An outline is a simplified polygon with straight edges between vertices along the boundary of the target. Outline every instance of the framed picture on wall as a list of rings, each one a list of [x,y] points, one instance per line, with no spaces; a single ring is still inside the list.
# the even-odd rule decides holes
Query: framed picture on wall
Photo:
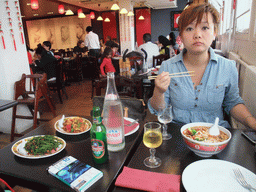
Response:
[[[180,15],[182,11],[174,11],[172,12],[171,13],[171,31],[178,31],[178,20]]]

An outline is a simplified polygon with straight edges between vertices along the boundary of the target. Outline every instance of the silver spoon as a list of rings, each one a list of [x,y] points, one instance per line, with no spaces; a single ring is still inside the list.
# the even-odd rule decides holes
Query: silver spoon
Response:
[[[215,136],[219,135],[220,133],[218,126],[219,120],[219,119],[220,118],[216,117],[214,125],[209,129],[209,134]]]
[[[58,124],[61,129],[63,126],[64,121],[65,117],[65,115],[63,115],[61,119],[60,119]]]

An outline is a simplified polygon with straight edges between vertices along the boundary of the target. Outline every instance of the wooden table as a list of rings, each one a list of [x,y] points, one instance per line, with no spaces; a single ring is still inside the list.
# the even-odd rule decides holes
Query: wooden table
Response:
[[[15,142],[12,143],[0,150],[0,155],[1,159],[0,164],[0,177],[9,183],[22,186],[40,191],[56,191],[60,192],[65,191],[73,191],[70,187],[48,173],[46,169],[54,163],[65,156],[70,155],[102,171],[104,176],[86,191],[112,191],[115,179],[124,165],[127,165],[139,143],[140,143],[143,130],[143,122],[138,131],[131,135],[125,138],[125,149],[119,152],[110,152],[109,157],[109,162],[101,165],[96,164],[93,162],[90,141],[89,132],[86,133],[79,136],[69,136],[61,134],[55,131],[54,124],[62,116],[59,116],[45,124],[40,126],[34,130],[23,136],[23,138],[35,135],[56,135],[64,139],[67,144],[65,149],[57,155],[50,157],[36,160],[30,159],[25,159],[15,156],[10,149]],[[91,117],[84,117],[90,120],[91,120]]]
[[[204,159],[217,159],[224,160],[235,163],[242,166],[246,168],[256,174],[256,155],[254,145],[241,135],[241,131],[232,129],[231,131],[232,135],[232,139],[226,148],[220,153],[209,158],[203,158],[196,155],[186,147],[186,145],[181,136],[180,131],[182,124],[176,124],[172,123],[168,125],[168,132],[172,134],[172,140],[163,141],[162,145],[156,149],[156,157],[159,157],[162,161],[162,165],[159,167],[154,169],[146,167],[143,163],[144,159],[150,155],[149,150],[145,145],[141,142],[139,146],[128,165],[128,167],[143,170],[154,172],[172,174],[181,175],[185,168],[190,164],[196,161]],[[114,192],[129,192],[135,190],[125,188],[115,187]],[[181,181],[181,192],[186,191],[183,186]]]
[[[0,112],[10,108],[18,104],[19,103],[15,100],[4,100],[0,99]]]

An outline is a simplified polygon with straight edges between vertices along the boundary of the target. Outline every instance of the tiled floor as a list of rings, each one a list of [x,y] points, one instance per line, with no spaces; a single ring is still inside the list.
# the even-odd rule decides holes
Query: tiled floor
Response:
[[[63,98],[63,104],[58,103],[58,97],[54,99],[57,101],[56,108],[56,114],[59,115],[64,113],[69,114],[86,116],[90,116],[90,112],[92,108],[91,91],[91,81],[87,80],[84,81],[79,83],[73,83],[69,86],[65,87],[69,98],[67,100],[64,95]],[[10,134],[0,134],[0,149],[9,144],[10,142]],[[15,192],[32,192],[32,190],[20,187],[21,186],[15,186]],[[42,118],[51,118],[53,117],[51,112],[46,112],[42,114]],[[14,138],[17,139],[19,138]]]

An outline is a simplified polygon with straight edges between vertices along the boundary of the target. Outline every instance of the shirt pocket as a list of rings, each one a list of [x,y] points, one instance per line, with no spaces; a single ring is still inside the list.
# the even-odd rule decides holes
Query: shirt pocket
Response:
[[[180,100],[184,99],[184,97],[186,94],[186,90],[183,85],[182,82],[176,81],[175,79],[171,79],[170,86],[170,96],[172,100],[180,101]]]
[[[223,84],[219,85],[209,85],[207,88],[207,99],[209,103],[214,103],[214,104],[218,103],[222,103],[224,99],[225,93],[225,88]]]

